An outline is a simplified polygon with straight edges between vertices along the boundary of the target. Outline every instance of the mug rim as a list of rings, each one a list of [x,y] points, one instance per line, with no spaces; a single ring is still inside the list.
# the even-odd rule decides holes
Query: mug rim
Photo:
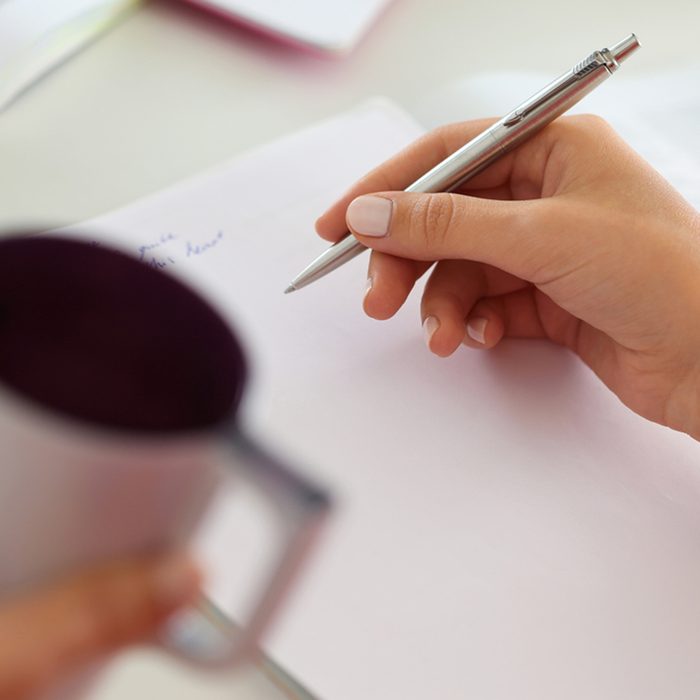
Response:
[[[162,330],[196,350],[194,361],[175,348],[180,369],[187,368],[203,357],[215,366],[205,373],[206,385],[198,386],[192,381],[185,391],[194,391],[206,414],[204,418],[190,414],[185,418],[177,417],[168,425],[152,425],[126,419],[110,420],[96,412],[90,413],[90,407],[76,408],[69,398],[63,401],[43,386],[38,391],[20,370],[12,369],[8,372],[2,366],[2,347],[0,347],[0,394],[12,395],[19,405],[25,405],[28,413],[44,415],[59,424],[89,427],[94,433],[139,436],[147,440],[156,437],[192,436],[234,424],[246,386],[249,365],[237,332],[212,301],[177,275],[152,268],[109,241],[103,243],[93,236],[94,241],[86,240],[88,233],[83,231],[71,237],[70,230],[55,236],[26,230],[8,232],[0,238],[0,267],[9,250],[14,249],[27,258],[27,252],[44,247],[58,253],[59,263],[53,261],[48,285],[65,282],[70,292],[72,284],[94,289],[96,297],[100,292],[117,297],[121,293],[114,281],[118,276],[106,280],[89,271],[84,274],[71,270],[58,268],[75,253],[76,262],[82,256],[84,261],[98,260],[101,265],[111,261],[121,275],[126,269],[126,276],[121,282],[133,282],[133,278],[162,297],[170,297],[184,305],[188,314],[184,320],[177,315],[179,308],[167,317],[165,313],[153,324],[157,332]],[[33,304],[31,278],[28,274],[8,281],[6,291],[0,278],[0,337],[2,333],[3,291],[14,292],[13,282],[18,282],[20,302],[25,298]],[[134,312],[129,306],[129,315],[140,314],[140,335],[129,336],[129,342],[135,338],[134,355],[140,357],[157,346],[146,342],[138,344],[148,321],[138,304]],[[162,383],[156,386],[157,391],[166,392],[170,385],[179,384],[169,396],[164,393],[161,399],[167,403],[174,398],[184,403],[185,394],[178,389],[182,382],[173,381],[166,389]],[[209,331],[216,346],[212,350],[197,333],[197,331]],[[75,348],[81,344],[81,337],[71,338],[66,342]],[[90,337],[92,328],[77,330],[85,336]],[[110,369],[96,364],[105,377]],[[159,348],[165,355],[170,348],[165,344]],[[212,402],[208,393],[213,387],[216,394]],[[27,310],[20,310],[17,316],[26,321],[21,315]],[[171,337],[156,338],[166,343]],[[66,396],[71,394],[72,387],[64,391]],[[35,298],[40,299],[42,291],[38,291]],[[111,306],[105,310],[116,314]],[[222,381],[218,381],[218,372],[222,374]],[[135,386],[138,384],[139,377],[134,377]],[[84,303],[89,307],[91,300],[87,299]],[[145,397],[149,387],[144,387]],[[190,327],[184,327],[189,320]],[[8,304],[14,303],[13,297]]]

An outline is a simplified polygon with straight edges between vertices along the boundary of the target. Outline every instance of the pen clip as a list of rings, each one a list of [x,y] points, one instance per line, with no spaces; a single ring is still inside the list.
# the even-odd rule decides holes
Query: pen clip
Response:
[[[612,73],[619,68],[619,64],[610,50],[606,48],[595,52],[575,66],[572,71],[576,79],[580,79],[596,68],[603,67],[610,73]]]
[[[606,48],[595,52],[574,66],[569,75],[563,80],[559,80],[530,99],[503,118],[503,125],[509,127],[514,125],[543,105],[550,102],[553,97],[567,89],[572,83],[582,79],[592,71],[602,67],[606,69],[608,73],[612,73],[619,68],[619,64],[609,49]]]

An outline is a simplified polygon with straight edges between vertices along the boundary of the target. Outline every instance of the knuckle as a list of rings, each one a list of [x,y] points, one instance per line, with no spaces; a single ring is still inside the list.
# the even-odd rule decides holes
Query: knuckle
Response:
[[[459,123],[453,123],[451,124],[443,125],[436,128],[429,133],[430,141],[439,144],[442,150],[444,157],[452,151],[452,146],[456,131],[460,130],[461,126]]]
[[[587,113],[568,117],[563,124],[568,130],[589,140],[598,140],[602,137],[606,137],[613,131],[611,125],[602,117],[596,114]]]
[[[589,131],[594,132],[606,131],[611,128],[609,122],[600,115],[591,113],[586,113],[578,116],[582,127]]]
[[[391,179],[387,171],[387,163],[383,163],[362,177],[351,189],[352,199],[363,194],[371,192],[386,191],[393,189]]]
[[[418,209],[411,218],[416,223],[423,238],[429,247],[437,249],[441,248],[447,239],[454,224],[456,213],[456,207],[453,195],[431,195],[417,199],[416,207]]]
[[[575,227],[571,222],[571,212],[561,202],[536,200],[523,207],[519,207],[516,239],[522,242],[518,250],[520,272],[522,277],[537,285],[543,284],[559,275],[565,260],[577,258],[578,244],[575,234]]]

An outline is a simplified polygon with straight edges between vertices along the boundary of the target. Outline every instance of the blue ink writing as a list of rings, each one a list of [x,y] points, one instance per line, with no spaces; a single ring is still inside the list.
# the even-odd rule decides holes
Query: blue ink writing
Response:
[[[153,256],[148,259],[144,259],[143,261],[146,265],[155,269],[162,269],[166,267],[170,264],[174,264],[175,260],[169,256],[163,259],[159,259]]]
[[[161,234],[158,240],[138,247],[139,260],[146,262],[145,257],[147,253],[161,246],[177,239],[177,236],[171,233]]]
[[[218,245],[221,240],[223,239],[224,235],[223,231],[219,231],[215,237],[201,244],[195,244],[188,240],[186,243],[186,257],[197,256]]]

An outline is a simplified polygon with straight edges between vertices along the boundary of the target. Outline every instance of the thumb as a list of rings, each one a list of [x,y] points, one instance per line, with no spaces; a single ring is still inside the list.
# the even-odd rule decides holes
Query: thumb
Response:
[[[445,259],[464,259],[488,263],[527,280],[534,270],[538,255],[545,253],[551,246],[551,238],[542,222],[542,200],[495,200],[450,193],[427,194],[403,192],[385,192],[357,197],[351,202],[346,213],[346,222],[351,232],[365,245],[373,249],[399,257],[425,261]]]
[[[37,590],[4,603],[0,610],[0,699],[26,697],[102,655],[128,644],[148,638],[174,610],[194,600],[199,588],[199,574],[185,555],[176,554],[163,557],[148,557],[112,564],[56,583],[49,588]]]

